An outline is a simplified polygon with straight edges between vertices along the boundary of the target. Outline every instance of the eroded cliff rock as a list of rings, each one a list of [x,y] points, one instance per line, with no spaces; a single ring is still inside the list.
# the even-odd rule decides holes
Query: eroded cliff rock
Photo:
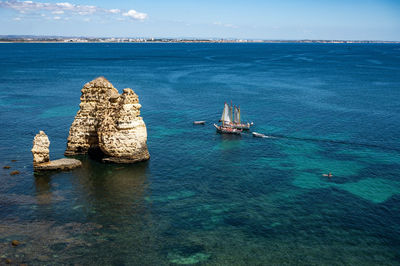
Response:
[[[35,171],[50,170],[67,170],[82,166],[81,161],[74,159],[64,158],[57,160],[50,161],[49,153],[49,149],[50,143],[48,136],[46,135],[44,131],[40,131],[34,138],[33,143],[33,147],[31,151],[33,155],[33,166]]]
[[[120,163],[131,163],[146,160],[150,157],[147,147],[147,132],[145,124],[140,114],[140,110],[141,106],[137,95],[130,89],[124,89],[121,96],[113,85],[103,77],[100,77],[84,85],[82,91],[80,109],[75,117],[70,129],[65,155],[85,154],[92,150],[100,151],[104,156],[103,161],[108,161]]]
[[[44,131],[40,131],[34,138],[33,143],[33,147],[31,151],[33,155],[33,164],[34,166],[42,163],[49,162],[50,158],[49,157],[49,150],[50,142],[48,137],[45,133]]]

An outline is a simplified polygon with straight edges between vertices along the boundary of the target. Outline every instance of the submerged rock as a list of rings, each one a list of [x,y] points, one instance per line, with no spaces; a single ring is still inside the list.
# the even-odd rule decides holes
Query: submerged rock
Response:
[[[140,114],[141,105],[137,96],[132,89],[124,89],[122,95],[119,94],[117,89],[103,77],[100,77],[84,85],[82,91],[80,109],[75,117],[70,129],[65,155],[70,155],[85,154],[91,151],[96,151],[101,153],[101,157],[104,162],[129,163],[148,160],[150,157],[147,147],[147,131],[146,126]]]
[[[2,167],[4,168],[2,169],[10,169],[12,167],[7,165]]]
[[[198,264],[204,262],[210,258],[210,256],[211,255],[200,252],[197,253],[185,256],[181,254],[177,253],[178,254],[170,253],[169,253],[167,257],[171,263],[181,265],[189,265]]]
[[[50,142],[47,135],[41,130],[35,137],[33,141],[33,147],[31,151],[33,155],[33,166],[35,171],[52,170],[69,170],[80,166],[83,164],[79,160],[67,158],[56,160],[50,161],[49,150]]]
[[[13,171],[9,174],[12,175],[16,175],[20,174],[20,172],[16,170],[17,171]]]
[[[21,243],[17,240],[14,240],[11,242],[12,246],[17,246]]]

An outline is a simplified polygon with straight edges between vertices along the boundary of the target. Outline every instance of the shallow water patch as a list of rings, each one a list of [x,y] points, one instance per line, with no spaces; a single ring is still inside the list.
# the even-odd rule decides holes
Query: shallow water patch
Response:
[[[359,197],[370,201],[374,203],[381,203],[385,201],[391,197],[396,194],[400,194],[400,183],[380,178],[369,178],[363,179],[357,182],[340,184],[329,182],[329,179],[324,180],[320,177],[314,174],[310,173],[302,173],[295,176],[293,183],[295,186],[306,189],[321,189],[325,188],[334,187],[349,192],[354,195]]]
[[[326,182],[323,181],[320,177],[315,174],[311,173],[302,173],[297,175],[296,174],[295,180],[294,178],[293,185],[294,185],[301,188],[308,189],[317,189],[326,188],[330,186],[330,184]]]
[[[204,253],[204,248],[201,246],[195,245],[193,246],[184,246],[177,248],[176,248],[169,252],[168,253],[167,257],[170,262],[175,264],[184,265],[196,264],[199,263],[204,262],[210,258],[211,256],[210,254]]]
[[[385,201],[391,197],[396,194],[400,194],[400,183],[380,178],[366,178],[354,183],[336,184],[337,187],[347,191],[364,199],[371,201],[375,203],[381,203]]]

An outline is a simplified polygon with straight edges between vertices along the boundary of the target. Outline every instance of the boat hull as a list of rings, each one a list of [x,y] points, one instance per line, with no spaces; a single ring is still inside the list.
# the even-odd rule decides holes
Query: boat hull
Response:
[[[249,130],[251,125],[249,123],[247,124],[235,124],[231,125],[231,127],[236,129],[247,130],[245,131]]]
[[[242,130],[240,129],[233,128],[231,127],[227,127],[219,126],[215,124],[214,125],[214,126],[216,129],[218,133],[222,134],[226,134],[241,135]]]
[[[250,128],[252,124],[248,123],[244,124],[236,123],[228,122],[230,123],[226,123],[225,126],[226,127],[234,128],[235,129],[246,130],[246,131],[250,130]]]

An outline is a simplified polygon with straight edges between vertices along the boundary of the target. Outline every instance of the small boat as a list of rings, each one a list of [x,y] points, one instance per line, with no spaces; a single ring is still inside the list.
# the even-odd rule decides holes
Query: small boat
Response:
[[[321,176],[329,177],[330,178],[334,175],[330,172],[328,174],[324,174]]]
[[[253,137],[263,138],[267,138],[267,136],[263,134],[255,132],[252,132]]]
[[[196,125],[205,125],[206,121],[194,121],[193,124]]]

